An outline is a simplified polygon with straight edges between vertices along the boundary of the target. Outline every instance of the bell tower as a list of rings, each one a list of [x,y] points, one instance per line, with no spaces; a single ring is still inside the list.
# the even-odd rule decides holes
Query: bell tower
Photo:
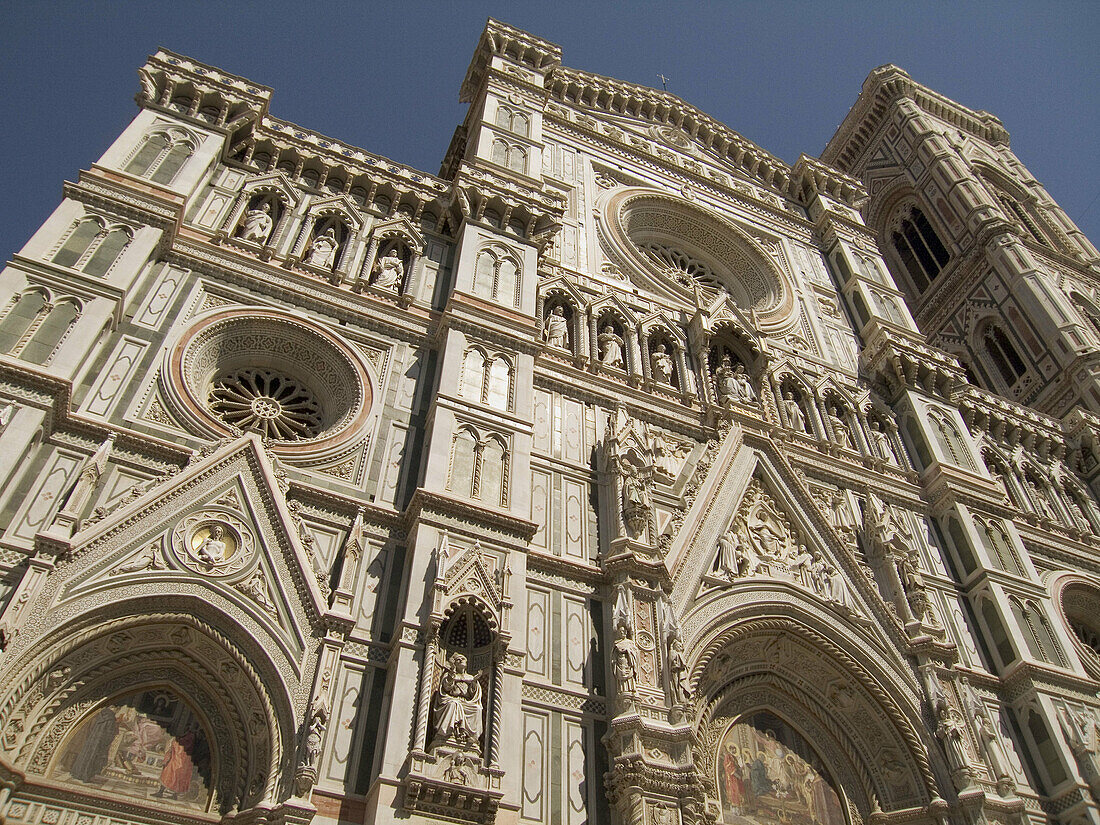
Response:
[[[971,110],[919,84],[900,68],[889,64],[870,73],[860,95],[823,154],[823,160],[862,180],[870,196],[864,211],[900,287],[904,290],[918,325],[932,343],[960,358],[972,384],[1059,418],[1078,405],[1094,412],[1100,409],[1100,259],[1095,248],[1010,149],[1008,132],[997,118],[987,112]]]

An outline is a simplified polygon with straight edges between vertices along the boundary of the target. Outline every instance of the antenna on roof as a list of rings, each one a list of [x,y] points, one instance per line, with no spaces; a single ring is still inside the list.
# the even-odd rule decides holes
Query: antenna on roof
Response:
[[[669,78],[660,73],[656,76],[661,79],[662,83],[662,87],[664,91],[667,91],[667,82]]]

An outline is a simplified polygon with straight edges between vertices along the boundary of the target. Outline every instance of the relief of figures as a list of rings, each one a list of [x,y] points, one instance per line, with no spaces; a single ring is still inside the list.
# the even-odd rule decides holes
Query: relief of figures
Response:
[[[841,802],[831,777],[819,758],[799,734],[772,713],[760,712],[731,726],[720,744],[716,760],[721,807],[721,824],[728,825],[843,825],[846,821]]]
[[[150,690],[130,695],[102,708],[86,718],[62,746],[59,757],[51,772],[52,778],[90,786],[109,793],[175,803],[204,811],[210,800],[212,784],[209,742],[199,721],[187,706],[171,693],[163,690]]]

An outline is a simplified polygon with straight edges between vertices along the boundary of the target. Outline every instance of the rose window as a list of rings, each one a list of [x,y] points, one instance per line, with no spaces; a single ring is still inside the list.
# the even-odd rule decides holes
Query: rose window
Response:
[[[689,287],[694,280],[710,287],[717,289],[719,284],[710,267],[677,248],[651,241],[638,243],[639,249],[647,254],[660,266],[666,269],[675,277]]]
[[[322,430],[321,408],[310,392],[298,382],[273,370],[263,369],[242,369],[224,375],[215,380],[209,395],[210,408],[227,423],[243,430],[254,430],[266,438],[283,441],[293,441],[315,438]]]

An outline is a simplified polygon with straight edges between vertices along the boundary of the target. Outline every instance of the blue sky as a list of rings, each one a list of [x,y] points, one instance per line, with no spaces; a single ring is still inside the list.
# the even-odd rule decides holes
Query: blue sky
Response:
[[[1003,119],[1017,154],[1094,242],[1100,242],[1100,155],[1095,150],[1100,128],[1100,62],[1095,51],[1100,29],[1100,3],[736,2],[449,2],[171,2],[9,2],[0,7],[0,110],[7,113],[0,149],[8,168],[0,201],[0,255],[17,250],[60,201],[62,184],[96,159],[135,113],[136,69],[161,45],[274,88],[272,114],[434,174],[463,111],[457,91],[486,17],[493,16],[562,45],[565,65],[647,85],[659,85],[659,72],[669,77],[667,88],[790,163],[802,152],[818,155],[853,102],[868,71],[889,61],[903,66],[915,79],[973,108],[988,110]]]

